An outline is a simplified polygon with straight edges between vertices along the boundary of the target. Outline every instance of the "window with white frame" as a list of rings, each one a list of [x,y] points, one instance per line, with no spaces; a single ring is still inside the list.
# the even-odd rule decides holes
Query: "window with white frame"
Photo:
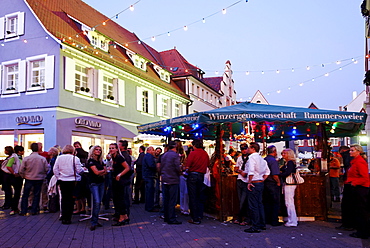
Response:
[[[339,146],[339,138],[330,138],[331,145],[332,147],[337,146]]]
[[[305,145],[305,140],[297,140],[297,145],[300,147],[304,147]]]
[[[149,113],[149,92],[147,90],[143,90],[142,93],[142,111],[146,113]]]
[[[3,17],[0,17],[0,39],[17,37],[24,34],[24,12],[16,12],[14,13],[8,14]]]
[[[91,43],[93,46],[98,46],[98,38],[96,36],[92,36]]]
[[[169,116],[169,111],[168,107],[169,103],[169,99],[167,98],[162,98],[162,115],[165,116]]]
[[[28,89],[32,90],[33,89],[41,89],[45,88],[45,59],[37,59],[39,60],[30,61],[29,63],[30,69],[29,67],[30,75],[30,80]]]
[[[308,147],[313,147],[314,145],[314,139],[309,139],[308,141],[307,139],[308,145]]]
[[[181,115],[181,111],[180,113],[181,110],[180,107],[181,109],[180,103],[175,103],[174,106],[174,113],[175,117],[176,117]]]
[[[113,82],[113,78],[107,77],[108,76],[103,76],[103,100],[114,101],[115,99],[114,87]]]
[[[4,87],[5,91],[17,91],[18,86],[19,68],[18,63],[16,64],[8,65],[4,66]]]
[[[106,40],[101,40],[100,43],[100,48],[103,50],[107,50],[108,46],[108,44]]]
[[[88,68],[78,64],[76,64],[75,67],[75,92],[84,93],[88,93],[90,90],[88,83]]]

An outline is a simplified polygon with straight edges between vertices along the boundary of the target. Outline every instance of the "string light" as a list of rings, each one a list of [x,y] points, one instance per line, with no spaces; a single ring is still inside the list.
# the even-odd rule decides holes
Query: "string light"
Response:
[[[203,23],[206,23],[206,21],[204,17],[202,20]]]
[[[226,14],[226,9],[223,9],[222,12],[222,14]]]
[[[156,38],[154,37],[156,36],[152,36],[151,40],[154,42]]]
[[[183,28],[185,32],[186,31],[188,30],[188,26],[184,26]]]
[[[130,11],[134,11],[134,5],[132,5],[129,7]]]

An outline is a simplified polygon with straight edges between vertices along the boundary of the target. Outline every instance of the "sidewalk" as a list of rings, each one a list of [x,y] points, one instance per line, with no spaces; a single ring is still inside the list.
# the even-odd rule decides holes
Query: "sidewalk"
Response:
[[[210,218],[205,218],[199,226],[187,223],[189,217],[179,216],[178,220],[184,223],[180,225],[169,225],[163,222],[158,213],[149,213],[144,210],[144,204],[131,206],[131,220],[130,225],[119,227],[111,227],[112,221],[99,221],[104,226],[90,232],[90,221],[79,222],[79,216],[74,216],[71,225],[62,225],[58,219],[60,213],[44,213],[34,216],[9,216],[10,210],[0,211],[0,247],[56,247],[60,248],[69,247],[73,248],[82,247],[175,247],[283,247],[336,247],[370,247],[370,240],[355,239],[348,236],[351,232],[338,232],[334,227],[339,224],[321,221],[309,222],[300,222],[298,227],[294,228],[267,226],[267,230],[256,234],[249,234],[242,231],[246,228],[230,223],[223,223]],[[0,195],[0,203],[3,203],[3,195]],[[104,212],[112,214],[112,209]]]

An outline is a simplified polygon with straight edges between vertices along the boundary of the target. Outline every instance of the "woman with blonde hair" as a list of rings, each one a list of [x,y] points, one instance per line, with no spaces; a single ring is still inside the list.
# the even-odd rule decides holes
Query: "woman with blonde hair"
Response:
[[[89,151],[88,155],[88,159],[86,167],[88,168],[89,174],[89,184],[93,202],[92,207],[92,211],[91,226],[89,230],[94,231],[98,225],[100,228],[102,225],[98,223],[100,208],[104,192],[104,184],[105,180],[104,176],[107,172],[106,168],[103,162],[102,148],[98,145],[92,147]]]
[[[71,224],[71,220],[73,212],[74,203],[73,194],[76,182],[82,180],[80,175],[83,171],[81,163],[78,157],[74,155],[75,151],[74,147],[70,145],[63,146],[62,152],[63,154],[57,157],[53,170],[54,174],[57,179],[60,186],[61,194],[61,209],[62,215],[60,219],[63,222],[61,223],[66,225]]]
[[[354,145],[350,145],[350,150],[349,152],[352,159],[350,163],[351,165],[347,173],[347,178],[345,184],[351,184],[351,192],[353,196],[352,212],[354,213],[354,217],[356,232],[349,235],[352,237],[365,239],[369,238],[368,215],[367,206],[368,202],[369,188],[370,185],[368,164],[366,160],[366,156],[361,146],[357,144],[352,144]]]
[[[284,149],[282,152],[282,157],[286,163],[281,167],[280,172],[281,170],[280,176],[282,180],[284,183],[283,189],[286,208],[287,208],[288,220],[285,224],[286,227],[294,227],[298,225],[298,221],[294,202],[294,198],[295,192],[297,185],[286,184],[285,181],[288,176],[296,172],[296,166],[295,162],[296,160],[294,152],[292,149]]]

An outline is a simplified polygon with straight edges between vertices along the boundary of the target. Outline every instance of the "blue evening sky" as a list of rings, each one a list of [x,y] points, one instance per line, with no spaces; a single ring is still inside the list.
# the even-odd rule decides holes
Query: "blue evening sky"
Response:
[[[175,47],[189,62],[199,67],[206,72],[205,77],[221,75],[226,61],[231,61],[238,100],[248,100],[259,89],[271,104],[307,107],[312,102],[322,109],[336,109],[351,102],[353,91],[361,92],[365,88],[362,82],[364,75],[364,20],[361,15],[360,8],[361,0],[338,0],[334,1],[320,0],[301,1],[297,0],[251,0],[247,1],[229,0],[141,0],[135,6],[134,11],[126,10],[113,20],[135,34],[158,51],[168,50]],[[139,0],[85,0],[85,2],[110,18]],[[181,27],[197,21],[201,21],[189,26],[186,32]],[[237,4],[227,9],[224,15],[221,10],[237,2]],[[150,37],[165,33],[152,42]],[[180,27],[169,36],[165,34]],[[352,58],[359,62],[353,63]],[[214,16],[206,17],[217,12]],[[203,17],[206,22],[202,22]]]

